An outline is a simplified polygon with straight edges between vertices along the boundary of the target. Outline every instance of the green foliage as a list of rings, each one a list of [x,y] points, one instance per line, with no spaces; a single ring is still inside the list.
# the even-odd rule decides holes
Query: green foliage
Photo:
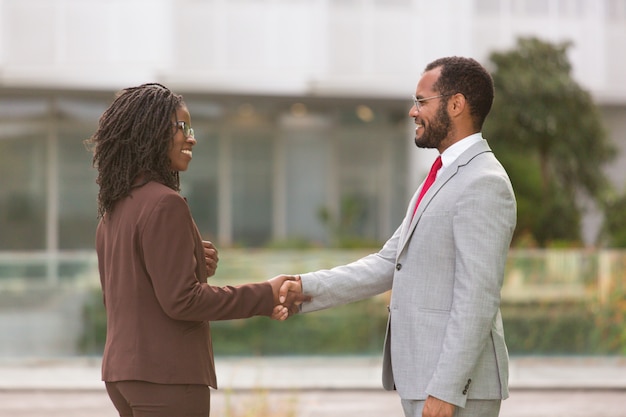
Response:
[[[507,305],[502,308],[503,319],[507,346],[511,354],[584,354],[595,353],[590,337],[594,324],[594,317],[583,304],[538,304],[532,303],[525,305]]]
[[[626,248],[626,193],[607,200],[605,204],[604,213],[605,214],[602,232],[602,236],[604,243],[613,248]]]
[[[511,252],[508,262],[502,309],[506,338],[511,354],[626,354],[626,273],[626,254],[622,251],[555,251],[532,250]],[[219,355],[307,355],[380,354],[386,329],[389,292],[379,296],[343,306],[293,317],[285,322],[273,321],[266,317],[216,322],[211,323],[215,352]],[[220,272],[209,281],[214,285],[236,285],[246,282],[257,282],[282,272],[311,271],[348,263],[368,254],[365,250],[315,250],[285,251],[229,250],[220,254]],[[84,336],[81,344],[82,352],[90,354],[100,354],[104,345],[106,324],[101,291],[95,288],[84,309]]]
[[[217,355],[287,355],[310,354],[330,355],[353,354],[378,354],[381,350],[386,328],[387,310],[384,303],[374,299],[362,301],[328,310],[295,316],[284,322],[278,322],[263,317],[259,317],[243,320],[212,322],[214,350]]]
[[[615,149],[608,139],[597,108],[588,92],[578,85],[571,75],[571,66],[566,56],[570,43],[550,44],[535,38],[519,39],[515,50],[492,53],[490,58],[495,66],[493,74],[496,91],[494,106],[484,128],[485,136],[509,173],[518,199],[518,226],[515,239],[530,234],[539,245],[545,247],[555,240],[579,241],[581,210],[576,199],[582,191],[597,202],[602,202],[610,184],[600,167],[614,157]]]
[[[277,322],[264,317],[259,317],[243,320],[212,322],[212,332],[215,354],[225,356],[320,355],[369,354],[377,355],[381,353],[385,334],[387,315],[386,303],[379,299],[370,299],[337,308],[296,316],[284,322]],[[626,355],[626,291],[615,289],[606,304],[585,302],[575,303],[552,303],[506,304],[502,306],[505,334],[509,352],[513,355],[538,354],[617,354]],[[106,329],[102,304],[93,303],[86,311],[86,331],[81,346],[84,353],[97,354],[102,352]]]
[[[106,336],[106,314],[103,302],[102,293],[99,289],[93,291],[86,302],[83,308],[83,321],[84,323],[82,336],[79,341],[79,351],[88,354],[99,354],[103,352]]]
[[[276,240],[269,243],[265,247],[266,249],[279,250],[297,250],[310,249],[321,246],[321,245],[315,243],[308,239],[304,238],[291,238],[293,239],[281,240]]]
[[[296,315],[285,322],[278,322],[265,317],[255,317],[248,319],[210,322],[215,355],[283,355],[312,354],[376,354],[381,351],[386,328],[387,313],[386,304],[381,298],[374,298],[323,311],[307,314]],[[82,353],[99,354],[103,351],[106,334],[106,317],[100,290],[96,290],[84,309],[84,332],[78,347]]]
[[[594,330],[592,334],[593,345],[598,347],[599,353],[608,354],[617,354],[626,355],[626,280],[621,283],[615,283],[609,290],[607,299],[600,302],[592,309],[594,320]]]
[[[534,234],[537,241],[550,248],[576,245],[564,245],[563,242],[580,242],[581,218],[580,210],[576,206],[576,196],[568,195],[566,190],[559,188],[556,184],[552,183],[549,190],[547,196],[540,200],[541,204],[535,204],[535,207],[540,206],[540,212],[536,219],[536,228]]]
[[[364,227],[367,222],[368,212],[368,206],[366,197],[356,195],[349,195],[342,198],[340,208],[340,212],[338,216],[334,216],[328,208],[323,207],[318,210],[318,218],[326,227],[332,239],[332,247],[351,249],[360,248],[374,248],[380,246],[380,242],[363,236],[363,231]]]

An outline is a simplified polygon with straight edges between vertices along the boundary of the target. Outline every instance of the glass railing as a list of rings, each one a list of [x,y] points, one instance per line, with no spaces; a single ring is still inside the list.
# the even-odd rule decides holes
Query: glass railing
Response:
[[[543,353],[570,348],[557,340],[546,342],[549,333],[555,339],[577,336],[569,345],[577,344],[574,353],[616,351],[600,339],[620,340],[623,324],[611,324],[615,317],[626,317],[626,307],[623,303],[626,284],[626,250],[512,250],[509,255],[502,293],[503,315],[511,351],[532,352],[536,345]],[[97,260],[93,250],[55,253],[0,253],[0,357],[25,356],[62,356],[83,354],[79,345],[87,343],[92,352],[97,350],[102,339],[103,311],[97,268]],[[353,261],[376,250],[339,250],[335,249],[291,250],[222,249],[218,273],[208,281],[214,285],[232,285],[262,281],[282,273],[295,274],[339,265]],[[380,311],[381,322],[385,322],[389,292],[371,300],[372,308],[360,304],[371,322]],[[336,309],[342,319],[351,317],[352,311]],[[561,316],[566,320],[552,325],[554,316]],[[597,328],[599,335],[588,336]]]

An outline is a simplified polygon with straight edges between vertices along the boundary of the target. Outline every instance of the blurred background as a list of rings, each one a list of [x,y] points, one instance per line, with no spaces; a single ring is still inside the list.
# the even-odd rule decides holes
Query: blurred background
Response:
[[[220,267],[212,282],[221,285],[263,280],[280,273],[298,273],[351,261],[378,249],[400,223],[411,195],[427,173],[435,154],[414,148],[414,125],[408,115],[416,85],[427,62],[446,55],[474,56],[492,72],[496,85],[496,103],[483,133],[509,172],[518,198],[519,217],[502,292],[506,337],[512,355],[626,355],[626,251],[626,53],[626,0],[205,0],[0,0],[0,358],[99,356],[104,342],[104,318],[94,251],[97,188],[90,155],[82,143],[96,130],[98,119],[119,89],[147,82],[160,82],[185,96],[198,142],[190,169],[181,176],[182,189],[204,238],[214,241],[220,250]],[[263,318],[214,324],[214,342],[217,355],[379,354],[383,341],[388,293],[370,300],[277,323]]]

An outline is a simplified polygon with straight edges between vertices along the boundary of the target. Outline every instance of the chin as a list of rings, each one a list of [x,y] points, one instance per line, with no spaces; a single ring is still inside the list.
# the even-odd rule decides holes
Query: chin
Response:
[[[428,148],[427,144],[419,139],[417,137],[415,140],[415,145],[419,148]]]
[[[176,172],[182,172],[187,171],[188,167],[188,165],[181,165],[179,166],[174,166],[170,169],[173,171]]]

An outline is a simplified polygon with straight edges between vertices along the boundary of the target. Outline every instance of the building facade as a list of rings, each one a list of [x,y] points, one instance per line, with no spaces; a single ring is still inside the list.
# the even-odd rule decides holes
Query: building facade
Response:
[[[145,82],[160,81],[186,97],[198,141],[190,170],[182,175],[182,187],[203,235],[221,245],[263,246],[273,243],[293,244],[303,241],[324,246],[342,235],[380,243],[394,231],[403,216],[408,199],[427,171],[433,153],[414,149],[412,124],[407,115],[421,70],[430,60],[447,55],[473,56],[486,64],[489,52],[511,48],[518,36],[536,36],[549,41],[573,41],[570,57],[576,79],[594,94],[613,140],[623,152],[614,165],[606,168],[613,181],[623,187],[626,144],[626,56],[621,52],[626,41],[626,0],[443,0],[435,2],[419,0],[0,0],[0,253],[32,252],[54,254],[92,249],[96,217],[96,174],[83,141],[95,131],[98,119],[118,89]],[[598,220],[591,219],[586,234],[592,236]]]

